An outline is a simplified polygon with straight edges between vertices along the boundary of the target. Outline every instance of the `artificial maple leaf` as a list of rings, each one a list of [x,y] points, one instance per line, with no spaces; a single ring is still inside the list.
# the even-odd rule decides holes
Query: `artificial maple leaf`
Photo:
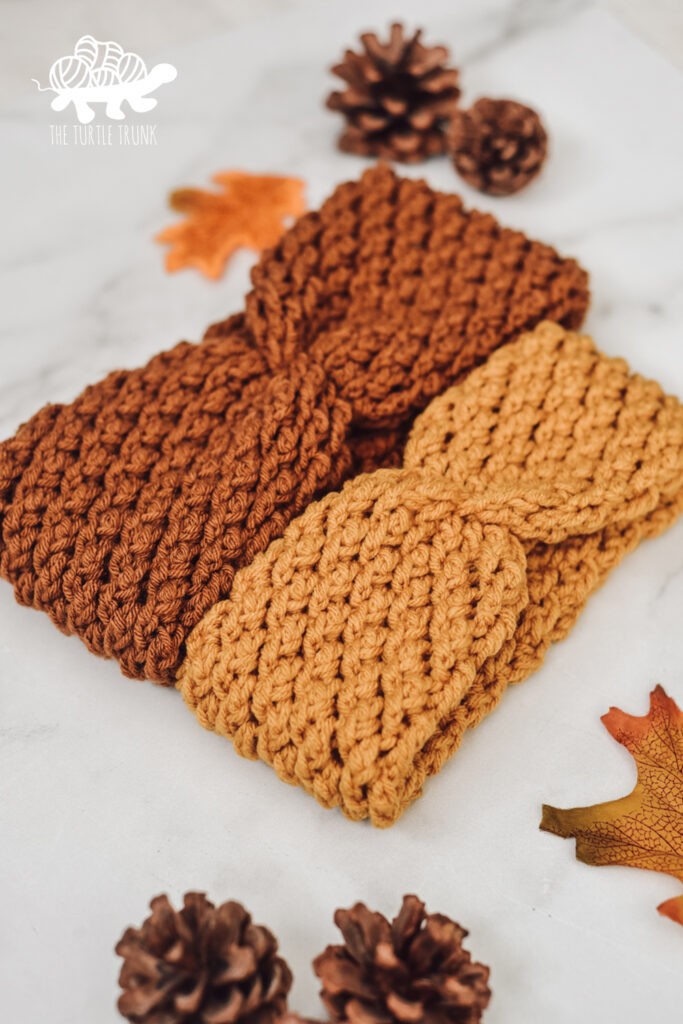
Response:
[[[268,175],[254,175],[236,171],[216,173],[211,180],[223,188],[218,192],[190,188],[178,189],[170,194],[169,203],[173,209],[187,215],[184,220],[167,228],[156,236],[156,240],[172,246],[166,257],[166,270],[171,272],[193,266],[210,278],[220,277],[229,258],[236,249],[245,247],[260,251],[275,244],[285,230],[285,218],[297,216],[305,210],[303,194],[304,183],[299,179]]]
[[[650,710],[644,717],[632,717],[614,707],[601,719],[612,736],[629,750],[636,763],[638,776],[634,790],[628,796],[592,806],[562,810],[544,804],[540,829],[565,838],[576,838],[576,857],[586,863],[596,865],[618,864],[669,873],[683,883],[683,713],[658,685],[650,696]],[[683,925],[683,896],[665,901],[657,909],[662,914]]]

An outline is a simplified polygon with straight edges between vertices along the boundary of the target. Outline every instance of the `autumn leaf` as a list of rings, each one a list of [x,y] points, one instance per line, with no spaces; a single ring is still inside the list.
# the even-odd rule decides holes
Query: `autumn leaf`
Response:
[[[244,247],[258,251],[276,244],[285,229],[285,218],[297,216],[305,210],[303,195],[304,183],[299,179],[267,175],[254,175],[236,171],[218,173],[211,179],[223,189],[218,192],[184,187],[171,193],[169,203],[173,209],[186,215],[184,220],[167,228],[156,236],[156,240],[171,247],[166,256],[166,270],[171,272],[193,266],[210,278],[217,279],[222,274],[228,259],[237,248]]]
[[[677,923],[683,924],[683,896],[669,899],[658,906],[658,912],[664,916],[668,917]]]
[[[565,838],[576,838],[576,857],[583,862],[594,865],[618,864],[669,873],[683,883],[683,713],[661,687],[657,686],[650,696],[650,710],[644,717],[632,717],[614,707],[601,719],[612,736],[629,750],[636,763],[638,776],[634,790],[628,796],[592,806],[562,810],[544,804],[540,829]],[[665,901],[657,909],[662,914],[683,925],[683,896]]]

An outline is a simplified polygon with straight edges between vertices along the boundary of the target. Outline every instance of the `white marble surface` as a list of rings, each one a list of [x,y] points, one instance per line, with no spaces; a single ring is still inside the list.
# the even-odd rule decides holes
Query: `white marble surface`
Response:
[[[599,0],[602,6],[613,12],[640,37],[665,54],[679,69],[683,70],[683,4],[678,0],[617,0]]]
[[[605,732],[598,718],[612,703],[641,715],[656,681],[683,704],[683,523],[629,557],[591,602],[568,640],[551,652],[543,669],[504,699],[395,828],[381,833],[347,821],[280,783],[268,768],[239,760],[228,743],[201,730],[175,693],[121,678],[116,664],[94,659],[76,639],[61,636],[45,617],[15,605],[9,585],[0,584],[0,866],[3,880],[0,937],[0,1017],[15,1024],[114,1024],[117,968],[112,946],[126,923],[140,921],[152,894],[201,888],[218,900],[238,897],[278,934],[297,975],[291,1004],[302,1012],[318,1013],[317,987],[308,962],[334,935],[331,911],[360,897],[388,914],[409,890],[468,926],[473,954],[491,965],[494,994],[487,1024],[634,1024],[679,1021],[683,996],[682,931],[656,914],[655,904],[681,891],[675,879],[621,868],[592,869],[574,861],[573,844],[538,832],[541,802],[570,806],[622,796],[634,783],[633,763]],[[177,184],[202,183],[220,168],[289,172],[306,178],[311,206],[365,165],[334,150],[337,121],[320,103],[331,82],[324,69],[363,26],[384,24],[396,14],[429,26],[428,38],[449,43],[463,71],[466,100],[484,94],[515,96],[541,109],[552,136],[552,155],[544,177],[524,194],[505,200],[485,199],[458,182],[445,159],[408,173],[417,174],[578,257],[591,274],[594,300],[586,325],[600,345],[683,397],[683,198],[681,191],[683,96],[679,74],[607,15],[580,2],[492,0],[360,2],[328,0],[226,32],[208,31],[200,39],[144,57],[173,61],[179,78],[159,92],[157,147],[51,147],[48,124],[57,122],[45,95],[18,88],[5,94],[2,124],[2,318],[0,322],[0,436],[7,436],[44,402],[66,400],[113,367],[134,365],[239,306],[253,257],[242,254],[218,285],[190,273],[166,276],[152,235],[169,221],[164,194]],[[24,75],[45,79],[48,67],[31,65]],[[97,31],[84,14],[77,32]]]

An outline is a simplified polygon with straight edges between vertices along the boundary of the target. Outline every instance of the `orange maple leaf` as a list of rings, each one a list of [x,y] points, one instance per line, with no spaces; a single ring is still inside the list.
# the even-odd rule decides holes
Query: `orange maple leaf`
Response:
[[[236,171],[216,173],[211,180],[223,187],[221,192],[183,187],[171,193],[169,203],[173,209],[187,215],[184,220],[167,228],[156,236],[156,240],[172,246],[166,256],[166,270],[171,272],[193,266],[210,278],[219,278],[229,258],[236,249],[245,247],[260,251],[275,244],[285,230],[285,218],[297,216],[305,210],[303,194],[304,182],[298,179],[269,175],[254,175]]]
[[[650,694],[650,710],[644,717],[632,717],[613,707],[601,719],[612,736],[629,750],[636,763],[638,776],[635,788],[628,796],[592,806],[562,810],[544,804],[540,829],[565,838],[576,838],[576,858],[591,865],[619,864],[668,873],[683,883],[683,713],[660,685]],[[665,901],[657,908],[660,913],[683,925],[683,896]]]

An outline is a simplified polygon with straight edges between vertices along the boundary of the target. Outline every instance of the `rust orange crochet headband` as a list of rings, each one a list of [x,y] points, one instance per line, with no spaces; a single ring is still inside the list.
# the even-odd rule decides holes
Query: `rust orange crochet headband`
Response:
[[[400,464],[403,438],[416,412],[495,349],[546,316],[576,328],[587,307],[587,277],[577,264],[517,232],[501,228],[491,215],[465,211],[458,196],[437,194],[423,182],[403,180],[381,165],[337,189],[318,212],[305,214],[256,265],[245,311],[209,329],[201,345],[182,343],[137,370],[112,373],[67,406],[46,406],[0,447],[0,574],[13,584],[18,601],[46,611],[61,630],[79,635],[95,653],[117,659],[126,675],[174,684],[188,634],[214,604],[229,595],[236,570],[249,564],[311,500],[333,489],[358,470]]]

